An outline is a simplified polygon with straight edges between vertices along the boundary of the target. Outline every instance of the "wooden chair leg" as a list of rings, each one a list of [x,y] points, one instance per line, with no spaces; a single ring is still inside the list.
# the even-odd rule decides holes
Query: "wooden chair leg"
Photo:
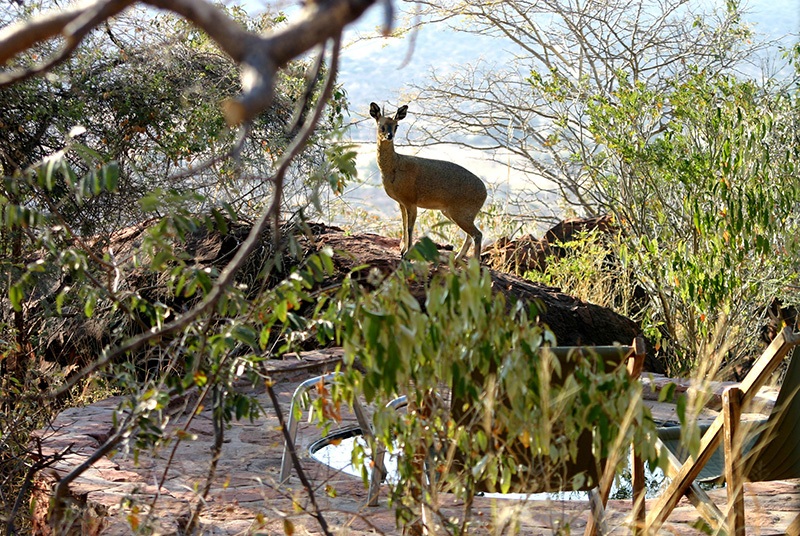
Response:
[[[703,489],[694,481],[686,491],[685,495],[695,507],[708,524],[715,530],[725,524],[725,516]],[[660,439],[656,439],[657,450],[661,453],[666,455],[669,463],[665,469],[665,473],[671,478],[675,477],[681,467],[681,463],[671,451],[662,443]]]
[[[741,458],[742,454],[742,440],[740,430],[742,392],[740,388],[733,386],[726,389],[723,393],[724,430],[723,435],[725,463],[725,478],[727,486],[728,503],[727,522],[729,536],[745,536],[746,532],[744,510],[744,500],[742,470]]]
[[[787,528],[786,533],[789,536],[800,536],[800,513],[793,520]]]
[[[633,533],[635,536],[644,532],[646,522],[645,499],[646,488],[645,484],[644,463],[641,457],[635,454],[635,450],[632,450],[631,459],[633,496],[632,494],[633,509],[632,513]]]
[[[633,491],[633,510],[632,514],[633,532],[634,535],[643,533],[646,527],[646,513],[645,509],[646,489],[644,470],[644,463],[641,457],[636,455],[635,450],[635,445],[631,445],[631,452],[632,483]],[[633,359],[628,362],[628,371],[631,377],[636,379],[640,378],[644,365],[646,353],[646,349],[643,337],[639,336],[633,342],[634,352]]]

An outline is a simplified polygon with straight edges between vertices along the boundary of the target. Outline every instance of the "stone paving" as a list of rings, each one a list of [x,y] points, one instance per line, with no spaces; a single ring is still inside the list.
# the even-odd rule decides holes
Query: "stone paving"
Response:
[[[171,444],[136,460],[122,452],[100,460],[69,486],[73,500],[85,507],[83,517],[76,522],[74,534],[122,535],[136,533],[179,534],[197,505],[209,471],[214,434],[209,410],[196,415],[188,429],[195,439],[180,442],[174,451]],[[226,432],[220,460],[200,517],[200,534],[219,535],[256,534],[324,534],[314,517],[308,497],[295,473],[286,486],[277,483],[284,442],[273,407],[263,388],[251,392],[265,408],[265,415],[257,421],[234,421]],[[332,533],[345,535],[398,534],[394,511],[387,507],[385,495],[378,507],[366,507],[366,491],[359,479],[337,472],[309,457],[308,446],[321,435],[315,424],[302,423],[297,443],[303,469],[312,484],[315,497]],[[40,431],[43,454],[69,450],[65,458],[37,482],[35,528],[42,534],[50,533],[43,516],[53,482],[81,463],[105,441],[112,429],[112,417],[121,399],[111,398],[86,407],[66,410],[60,414],[49,429]],[[588,501],[533,501],[523,502],[477,497],[473,509],[474,527],[470,534],[581,534],[589,511]],[[746,485],[748,534],[785,534],[793,520],[797,525],[800,514],[800,481]],[[292,393],[301,380],[333,369],[338,356],[336,352],[307,352],[301,361],[279,363],[272,375],[283,412],[287,413]],[[699,518],[693,507],[684,499],[663,528],[662,534],[699,534],[691,525]],[[625,519],[631,509],[627,501],[611,501],[607,510],[611,534],[629,534]],[[461,515],[463,505],[446,498],[441,510],[448,515]],[[184,427],[189,414],[180,411],[169,424],[168,432]],[[668,417],[673,408],[653,403],[654,411]],[[720,506],[725,503],[724,489],[710,492]],[[516,523],[517,530],[502,530],[504,522]],[[655,389],[665,381],[657,377],[651,381]],[[344,425],[353,424],[353,417],[346,417]],[[185,398],[185,407],[191,407],[194,401]],[[705,417],[714,417],[715,411],[709,410]]]

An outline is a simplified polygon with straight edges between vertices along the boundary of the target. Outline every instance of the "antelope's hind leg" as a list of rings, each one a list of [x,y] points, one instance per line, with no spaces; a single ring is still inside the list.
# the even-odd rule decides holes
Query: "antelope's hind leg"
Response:
[[[456,260],[463,259],[466,254],[470,246],[473,242],[473,238],[471,236],[467,235],[463,244],[459,252],[456,256]]]
[[[456,261],[462,259],[468,251],[471,244],[475,243],[474,252],[474,256],[480,260],[482,233],[475,224],[474,220],[477,214],[455,214],[442,212],[460,228],[465,232],[467,236],[464,243],[456,257]]]

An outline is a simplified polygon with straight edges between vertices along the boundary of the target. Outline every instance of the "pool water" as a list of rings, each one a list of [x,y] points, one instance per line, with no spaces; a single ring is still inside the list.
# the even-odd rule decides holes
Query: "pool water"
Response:
[[[312,444],[310,450],[312,458],[334,469],[361,478],[361,471],[352,465],[352,456],[354,448],[358,443],[369,455],[369,447],[358,429],[335,433]],[[484,496],[503,499],[524,500],[587,500],[588,496],[587,492],[564,491],[566,492],[525,494],[519,493],[499,494],[501,493],[484,494]],[[649,499],[657,497],[662,488],[668,484],[668,480],[660,468],[651,471],[649,466],[645,464],[646,497]],[[630,469],[626,467],[617,477],[612,487],[610,494],[610,499],[630,499],[632,495],[632,486]],[[391,484],[397,482],[397,457],[387,452],[384,462],[386,471],[386,481]],[[368,475],[371,475],[371,468],[367,467]]]

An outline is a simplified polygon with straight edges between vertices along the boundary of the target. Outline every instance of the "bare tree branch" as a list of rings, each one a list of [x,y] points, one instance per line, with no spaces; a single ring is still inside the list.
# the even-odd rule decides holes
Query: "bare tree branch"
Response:
[[[53,503],[51,506],[51,514],[54,518],[54,527],[63,522],[66,511],[69,489],[69,485],[99,460],[111,452],[124,438],[129,431],[130,424],[133,420],[133,413],[129,413],[119,425],[114,434],[109,437],[104,444],[97,449],[80,464],[72,469],[67,475],[59,479],[57,484],[53,492]]]
[[[596,97],[614,99],[614,92],[630,84],[642,83],[656,92],[668,91],[670,82],[690,76],[694,68],[711,72],[728,72],[759,48],[736,38],[748,29],[738,28],[735,13],[692,6],[681,0],[649,0],[633,3],[623,0],[585,3],[572,0],[518,0],[485,2],[478,0],[419,0],[427,20],[449,20],[462,31],[502,38],[509,48],[511,58],[498,65],[483,60],[455,71],[432,72],[429,82],[415,85],[418,107],[429,110],[428,122],[419,129],[418,145],[445,143],[502,155],[497,159],[522,180],[530,181],[535,192],[541,183],[550,182],[572,206],[588,214],[606,211],[616,201],[609,198],[584,165],[602,150],[588,129],[587,108]],[[641,124],[640,136],[650,140],[662,134],[663,126],[655,121]]]
[[[267,391],[277,415],[278,421],[287,446],[288,451],[295,469],[301,482],[309,497],[313,510],[310,514],[316,518],[323,531],[327,536],[331,535],[327,522],[318,504],[312,487],[305,474],[295,450],[294,443],[290,437],[279,401],[273,389],[271,381],[267,381],[266,384]]]

